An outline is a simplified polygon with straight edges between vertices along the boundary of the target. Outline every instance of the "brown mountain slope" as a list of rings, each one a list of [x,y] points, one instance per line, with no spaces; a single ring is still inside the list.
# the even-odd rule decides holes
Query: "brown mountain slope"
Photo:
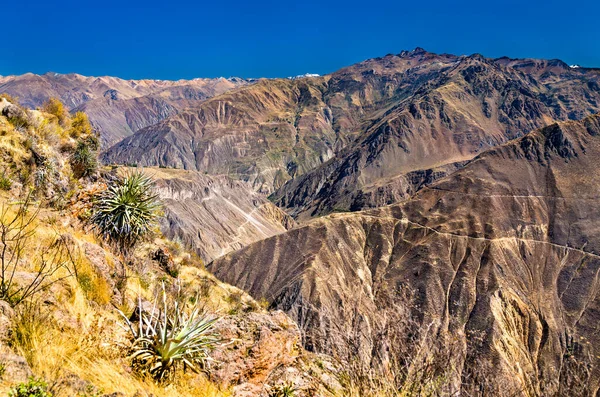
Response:
[[[209,266],[218,277],[250,292],[256,298],[265,298],[294,317],[306,333],[305,344],[310,349],[335,352],[341,350],[340,335],[351,335],[356,354],[366,363],[402,361],[427,351],[450,349],[452,374],[443,378],[448,389],[470,395],[473,387],[495,395],[595,395],[600,386],[600,285],[597,280],[600,267],[600,174],[596,171],[600,152],[600,115],[595,115],[582,121],[554,124],[478,156],[461,170],[424,189],[402,204],[351,214],[335,214],[312,221],[307,225],[259,242],[217,260]],[[397,350],[410,335],[413,348]],[[411,328],[401,328],[408,316],[415,322]]]
[[[76,74],[67,74],[47,73],[41,76],[29,73],[24,75],[0,77],[0,93],[7,93],[18,98],[22,105],[31,108],[39,107],[50,97],[60,98],[71,111],[85,111],[94,126],[100,131],[103,144],[107,146],[117,142],[141,128],[148,126],[176,114],[183,108],[191,106],[211,97],[248,83],[248,81],[241,79],[202,79],[171,81],[161,80],[126,80],[108,76],[98,77],[89,77]]]
[[[477,55],[461,59],[453,68],[442,73],[430,82],[426,90],[422,90],[389,111],[370,126],[358,140],[327,163],[309,173],[289,182],[273,195],[274,202],[301,218],[329,213],[335,210],[357,210],[378,206],[383,202],[389,204],[405,198],[427,183],[456,169],[482,151],[516,137],[527,131],[544,126],[555,120],[577,119],[600,110],[599,74],[574,71],[560,61],[513,60],[509,63],[487,59]],[[530,63],[538,66],[528,68],[522,66]]]
[[[214,173],[227,173],[252,183],[256,188],[266,192],[271,192],[292,177],[303,174],[323,163],[358,137],[364,129],[369,117],[376,117],[395,103],[410,96],[442,70],[450,68],[456,61],[457,57],[420,52],[406,58],[368,60],[329,76],[290,80],[284,79],[265,81],[214,98],[199,106],[141,131],[108,150],[103,158],[106,162],[148,165],[165,165]]]
[[[224,254],[241,248],[249,244],[285,231],[295,224],[292,218],[258,193],[254,192],[247,183],[224,176],[210,176],[191,171],[168,169],[147,169],[146,172],[156,180],[157,191],[164,205],[164,217],[161,222],[161,229],[166,236],[180,241],[187,247],[196,251],[204,261],[208,262]]]
[[[395,201],[414,189],[407,174],[439,167],[457,168],[448,164],[471,159],[481,151],[554,121],[582,117],[600,110],[600,92],[597,73],[584,69],[572,69],[560,61],[487,59],[478,55],[468,56],[439,55],[417,50],[365,61],[324,77],[267,81],[213,98],[200,106],[142,130],[108,150],[104,157],[105,162],[171,166],[215,173],[225,173],[250,182],[263,192],[271,192],[290,179],[295,178],[272,197],[294,215],[302,217],[326,213],[336,209],[360,209],[381,201]],[[387,198],[375,193],[381,189],[390,192]]]

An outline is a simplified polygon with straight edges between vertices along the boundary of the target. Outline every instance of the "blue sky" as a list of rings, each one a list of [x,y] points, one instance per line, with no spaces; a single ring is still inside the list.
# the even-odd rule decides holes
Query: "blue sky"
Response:
[[[600,1],[525,1],[388,1],[245,1],[239,0],[221,1],[87,0],[54,2],[34,0],[5,1],[1,7],[0,75],[53,72],[75,72],[87,75],[111,75],[127,78],[149,78],[170,79],[225,76],[256,77],[282,77],[306,73],[327,73],[362,60],[420,46],[430,51],[463,54],[480,53],[489,57],[509,56],[516,57],[559,58],[569,63],[600,67],[600,30],[597,18],[600,13]]]

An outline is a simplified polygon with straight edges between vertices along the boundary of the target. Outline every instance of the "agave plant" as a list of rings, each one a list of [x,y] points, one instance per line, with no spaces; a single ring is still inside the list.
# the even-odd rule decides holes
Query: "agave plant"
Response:
[[[97,169],[98,165],[97,158],[97,154],[93,148],[89,145],[84,142],[79,142],[71,158],[71,164],[76,178],[86,177],[91,175],[95,173]]]
[[[213,327],[218,318],[207,314],[196,305],[190,312],[186,311],[184,305],[177,301],[169,305],[165,292],[163,287],[162,300],[162,308],[157,309],[157,299],[150,313],[141,310],[141,301],[138,307],[138,320],[132,322],[121,311],[120,313],[125,320],[132,339],[130,348],[133,367],[143,374],[149,374],[158,382],[171,381],[177,368],[189,369],[195,372],[207,371],[211,359],[209,353],[221,340],[219,336],[213,332]]]
[[[153,180],[141,172],[137,171],[126,175],[96,197],[90,221],[99,234],[108,240],[117,244],[120,250],[124,252],[131,248],[152,229],[155,224],[160,204],[157,194],[153,193]]]

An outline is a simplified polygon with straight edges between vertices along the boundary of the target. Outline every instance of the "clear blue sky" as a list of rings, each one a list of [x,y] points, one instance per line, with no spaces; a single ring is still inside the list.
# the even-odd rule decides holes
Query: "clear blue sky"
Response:
[[[558,58],[570,63],[600,67],[600,0],[561,1],[547,0],[491,1],[387,0],[305,1],[301,2],[252,0],[177,1],[161,0],[83,0],[75,1],[7,0],[0,7],[0,75],[53,71],[62,73],[75,72],[87,75],[112,75],[127,78],[155,78],[168,79],[228,76],[253,77],[285,77],[309,72],[324,74],[362,60],[420,46],[430,51],[460,54],[480,53],[489,57],[509,56],[516,57]]]

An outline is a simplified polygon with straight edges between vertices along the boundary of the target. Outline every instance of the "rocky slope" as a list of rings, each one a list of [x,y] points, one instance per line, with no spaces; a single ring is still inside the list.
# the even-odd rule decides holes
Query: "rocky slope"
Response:
[[[171,169],[145,169],[155,179],[157,191],[164,205],[164,217],[161,222],[161,229],[167,237],[180,241],[185,246],[195,251],[204,261],[209,262],[226,253],[236,250],[256,241],[284,232],[295,224],[292,218],[269,201],[262,195],[253,191],[247,183],[224,176],[213,176],[203,175],[197,172]]]
[[[393,103],[411,95],[437,73],[450,67],[455,61],[454,56],[426,54],[422,65],[409,72],[412,66],[417,66],[418,59],[398,59],[389,63],[380,60],[371,60],[329,76],[264,81],[214,98],[199,106],[147,128],[109,149],[104,156],[105,162],[124,163],[135,163],[143,165],[165,165],[214,173],[227,173],[252,183],[258,191],[271,192],[292,177],[305,173],[332,158],[334,154],[356,139],[364,129],[369,117],[383,111]]]
[[[0,387],[1,395],[13,395],[12,389],[20,385],[27,390],[20,395],[42,395],[41,386],[27,387],[27,383],[42,381],[47,385],[49,396],[62,397],[82,396],[113,397],[153,396],[158,397],[192,396],[231,397],[270,396],[286,386],[296,390],[294,395],[306,397],[343,392],[336,373],[339,369],[333,358],[306,352],[300,344],[301,333],[296,324],[283,312],[270,312],[244,292],[220,281],[204,269],[203,263],[179,244],[165,238],[158,231],[138,244],[125,255],[94,232],[87,221],[95,195],[114,180],[104,177],[109,171],[80,176],[74,172],[73,154],[81,142],[89,142],[94,135],[89,128],[64,130],[52,114],[21,108],[0,95],[0,271]],[[214,361],[204,374],[178,370],[168,384],[158,383],[138,373],[130,355],[131,338],[126,324],[117,309],[133,319],[136,309],[152,310],[153,302],[163,291],[168,299],[179,299],[182,306],[196,302],[210,317],[218,317],[214,330],[222,339],[211,352]],[[158,170],[161,195],[177,194],[191,198],[188,190],[201,186],[218,196],[223,207],[227,200],[246,209],[262,201],[256,194],[241,198],[242,183],[196,176],[180,171]],[[190,211],[189,200],[183,199],[179,209]],[[258,208],[255,215],[257,227],[262,213]]]
[[[560,61],[512,60],[492,60],[476,55],[459,59],[455,65],[428,82],[428,86],[388,111],[368,127],[357,141],[325,164],[309,173],[289,182],[273,195],[274,202],[299,218],[321,215],[337,210],[358,210],[380,205],[382,195],[387,203],[393,203],[409,196],[422,186],[453,170],[482,151],[556,120],[578,119],[600,110],[600,90],[598,84],[600,73],[573,70]]]
[[[397,363],[408,374],[421,373],[404,360],[426,351],[438,353],[423,362],[431,363],[444,354],[448,357],[443,367],[452,370],[433,379],[450,393],[530,396],[595,395],[600,387],[599,333],[600,309],[600,210],[598,162],[600,155],[600,115],[595,115],[578,122],[555,123],[478,155],[462,169],[432,184],[401,204],[363,212],[322,217],[290,231],[259,242],[217,260],[208,266],[218,277],[250,292],[254,297],[268,299],[272,306],[288,312],[306,333],[304,345],[311,350],[343,353],[349,344],[355,347],[349,356],[357,356],[368,365]]]
[[[215,173],[225,173],[252,183],[257,190],[270,193],[276,190],[273,199],[295,216],[302,218],[331,212],[335,209],[354,210],[377,205],[382,200],[395,201],[414,191],[426,178],[417,175],[442,176],[481,151],[557,120],[576,119],[600,110],[599,73],[586,69],[573,69],[559,61],[488,59],[478,55],[468,56],[440,55],[417,50],[365,61],[323,77],[267,81],[213,98],[197,107],[142,130],[107,151],[103,160],[112,163],[134,163],[144,165],[164,165]]]
[[[89,77],[76,74],[67,74],[47,73],[41,76],[29,73],[24,75],[0,77],[0,93],[6,93],[18,98],[22,105],[34,109],[40,106],[51,97],[59,98],[71,111],[83,111],[88,115],[93,126],[99,130],[104,146],[111,145],[142,128],[156,123],[179,112],[183,108],[197,104],[208,98],[249,83],[244,79],[202,79],[171,81],[159,80],[126,80],[108,76],[98,77]]]

